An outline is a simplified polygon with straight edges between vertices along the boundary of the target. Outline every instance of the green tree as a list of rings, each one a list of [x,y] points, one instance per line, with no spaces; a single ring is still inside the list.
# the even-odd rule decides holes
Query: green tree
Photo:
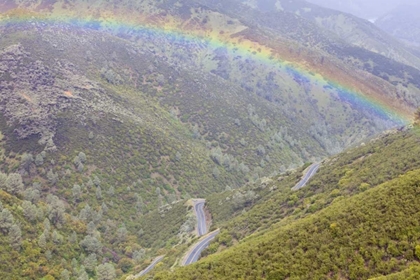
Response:
[[[37,210],[35,205],[34,205],[29,201],[24,201],[22,204],[23,213],[25,217],[25,218],[31,222],[35,221],[36,217]]]
[[[61,273],[60,275],[61,279],[62,280],[70,280],[70,272],[66,269],[64,269]]]
[[[52,184],[56,184],[58,181],[58,174],[54,173],[52,169],[50,169],[47,173],[47,177],[48,181]]]
[[[88,235],[80,242],[80,244],[87,252],[92,253],[96,253],[100,251],[102,249],[102,245],[100,241],[95,237]]]
[[[38,246],[39,244],[40,248],[45,249],[47,245],[47,241],[46,237],[44,233],[42,233],[38,239]]]
[[[116,234],[117,236],[117,240],[118,242],[122,242],[126,241],[128,232],[125,226],[126,225],[123,225],[119,228],[118,229]]]
[[[80,269],[77,279],[78,280],[89,280],[89,277],[84,267],[82,266]]]
[[[114,280],[116,277],[115,269],[113,265],[109,263],[99,265],[96,269],[97,280]]]
[[[21,160],[21,164],[22,168],[23,168],[28,171],[30,167],[30,166],[34,160],[33,155],[30,153],[25,153],[24,155],[23,153]]]
[[[14,224],[10,227],[9,232],[9,234],[8,235],[10,244],[14,250],[20,250],[21,245],[22,241],[22,238],[20,226],[16,224]]]
[[[53,195],[49,194],[51,195],[48,195],[46,200],[48,205],[48,217],[51,222],[55,225],[60,225],[64,224],[65,220],[64,218],[65,208],[64,202],[60,200],[57,196]]]
[[[43,165],[44,161],[44,159],[42,155],[40,154],[38,154],[35,158],[35,164],[36,166],[40,166]]]
[[[78,202],[80,200],[81,194],[82,193],[80,185],[76,184],[75,184],[72,189],[72,194],[75,201]]]
[[[17,173],[12,173],[8,175],[6,182],[6,188],[8,192],[13,194],[17,194],[22,192],[24,187],[21,175]]]
[[[81,162],[84,163],[86,162],[87,158],[85,153],[81,152],[79,152],[78,156]]]
[[[7,175],[1,172],[0,173],[0,189],[5,190],[6,192],[7,188]]]
[[[93,272],[96,266],[97,262],[97,257],[95,253],[91,253],[84,259],[83,264],[87,271],[92,272]]]
[[[416,245],[415,250],[415,256],[418,258],[416,259],[420,259],[420,245]]]
[[[0,230],[4,233],[8,233],[9,230],[12,226],[14,222],[14,219],[12,214],[8,209],[4,208],[0,213]]]

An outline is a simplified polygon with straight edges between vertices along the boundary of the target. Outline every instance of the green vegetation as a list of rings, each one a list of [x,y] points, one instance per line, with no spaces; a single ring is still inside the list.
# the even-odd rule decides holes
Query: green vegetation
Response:
[[[296,192],[290,191],[309,163],[337,153],[396,124],[393,120],[342,96],[340,90],[322,80],[323,70],[334,73],[338,83],[356,85],[355,91],[363,92],[366,88],[389,98],[405,108],[418,107],[419,71],[392,61],[388,58],[344,43],[307,20],[288,11],[264,14],[235,0],[225,1],[143,1],[121,0],[116,10],[114,1],[78,1],[9,2],[0,9],[19,8],[1,12],[0,69],[0,223],[0,278],[38,279],[103,279],[122,278],[140,272],[155,256],[166,255],[155,271],[176,267],[187,247],[195,241],[195,220],[188,202],[190,198],[206,197],[214,228],[221,227],[221,233],[204,255],[221,252],[220,256],[263,236],[271,240],[284,226],[299,227],[322,213],[355,195],[369,193],[379,185],[420,167],[418,138],[408,131],[389,135],[344,154],[324,161],[320,170],[305,189]],[[164,26],[184,26],[192,35],[185,38],[138,28],[116,28],[104,18],[121,19],[139,26],[157,20]],[[239,47],[225,47],[212,41],[191,39],[207,34],[220,34],[220,40],[228,40]],[[90,23],[76,21],[55,23],[45,19],[49,17],[92,18]],[[282,63],[270,63],[279,59],[312,70],[311,74],[303,75]],[[31,20],[4,22],[5,14]],[[28,13],[41,13],[43,20],[32,17]],[[406,268],[398,262],[398,270]]]
[[[295,279],[314,279],[343,277],[350,279],[365,279],[373,276],[389,274],[403,269],[418,259],[415,253],[420,237],[419,230],[420,206],[417,202],[420,183],[420,170],[415,170],[372,189],[347,199],[341,199],[318,213],[271,230],[262,235],[251,238],[232,248],[188,267],[178,269],[173,273],[164,273],[156,275],[154,279],[209,279],[280,279],[284,278]]]

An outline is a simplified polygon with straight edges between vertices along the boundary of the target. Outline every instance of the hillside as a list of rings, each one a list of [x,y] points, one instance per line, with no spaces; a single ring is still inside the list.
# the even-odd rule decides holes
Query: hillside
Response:
[[[306,163],[320,161],[392,128],[403,126],[411,121],[412,113],[420,104],[420,71],[383,55],[350,44],[314,22],[291,11],[280,11],[269,14],[237,1],[174,1],[95,1],[9,1],[0,2],[0,193],[1,278],[34,279],[100,278],[106,274],[121,278],[140,271],[155,256],[166,255],[161,269],[170,267],[195,239],[193,210],[188,202],[190,198],[207,198],[214,225],[224,227],[221,236],[229,237],[247,218],[254,223],[225,244],[219,240],[207,254],[227,248],[253,233],[269,227],[296,210],[292,219],[304,217],[328,206],[333,199],[316,196],[306,211],[308,201],[301,197],[291,197],[290,188],[299,178]],[[260,219],[266,226],[251,220],[260,218],[260,210],[274,207],[275,199],[289,205],[271,217]],[[393,179],[384,175],[384,179],[369,182],[372,186]],[[317,182],[329,175],[321,169]],[[407,166],[418,169],[415,157]],[[408,171],[402,167],[394,173],[401,174]],[[220,207],[220,200],[233,202]],[[350,193],[359,186],[348,186]],[[336,170],[336,180],[343,174]],[[325,193],[333,186],[325,185]],[[412,146],[412,157],[417,148]],[[283,181],[276,186],[274,180]]]
[[[387,13],[394,8],[403,3],[409,3],[413,1],[409,0],[373,0],[369,1],[357,0],[344,1],[324,0],[309,0],[309,2],[328,8],[338,10],[347,13],[352,14],[365,19],[374,21],[374,20]]]
[[[199,276],[203,279],[277,279],[281,278],[300,279],[316,279],[324,277],[333,279],[338,277],[348,279],[365,279],[407,270],[389,278],[406,276],[415,273],[415,268],[408,270],[409,265],[416,263],[418,258],[417,249],[419,237],[418,230],[418,185],[420,181],[420,170],[416,169],[399,176],[398,172],[389,178],[397,178],[367,189],[360,189],[353,195],[349,195],[351,188],[339,182],[333,201],[328,206],[297,219],[286,219],[255,235],[254,234],[228,249],[210,256],[197,263],[187,267],[178,269],[173,273],[159,273],[153,279],[194,279]],[[316,185],[318,181],[314,179],[309,190],[304,191],[306,199],[320,203],[323,199],[313,193],[326,194],[325,189],[317,191]],[[391,138],[399,138],[393,145],[398,142],[409,144],[411,136],[397,134],[379,141],[386,141],[388,145]],[[364,158],[352,162],[353,168],[371,166],[365,171],[376,170]],[[382,153],[378,145],[376,150],[369,158]],[[323,167],[330,172],[335,163]],[[260,220],[248,220],[248,229],[255,222]],[[358,154],[356,150],[348,154],[354,156]],[[392,167],[383,172],[390,174]],[[257,203],[249,212],[258,207]],[[326,176],[320,173],[317,178]],[[342,177],[340,182],[348,178]],[[377,171],[385,169],[378,167]],[[347,169],[346,174],[351,174]],[[340,195],[340,190],[345,192]],[[308,196],[312,192],[312,198]],[[312,208],[306,205],[306,209]]]
[[[276,13],[278,18],[281,13],[288,12],[306,19],[327,31],[331,32],[331,34],[325,34],[331,41],[336,40],[335,48],[346,48],[340,40],[346,43],[381,55],[404,64],[420,69],[420,58],[415,56],[406,46],[370,22],[342,12],[321,7],[302,0],[286,1],[266,1],[263,0],[254,2],[259,5],[251,5],[252,2],[246,1],[241,1],[257,9],[265,14],[272,14],[273,18]],[[299,40],[305,40],[306,36],[298,36]],[[357,53],[346,52],[351,55],[357,57]],[[313,38],[306,39],[313,44]],[[334,52],[327,49],[328,52]],[[302,30],[309,30],[307,28]]]
[[[408,3],[405,5],[401,5],[397,7],[375,21],[375,24],[384,30],[391,34],[397,38],[406,42],[410,44],[420,45],[420,41],[419,37],[420,33],[420,18],[417,12],[420,7],[420,5],[415,3]]]

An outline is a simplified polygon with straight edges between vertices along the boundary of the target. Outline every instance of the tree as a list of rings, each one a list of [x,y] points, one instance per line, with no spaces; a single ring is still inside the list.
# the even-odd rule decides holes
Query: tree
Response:
[[[135,261],[139,263],[144,257],[145,255],[145,250],[143,249],[138,250],[134,251],[132,256]]]
[[[116,233],[117,235],[117,240],[118,242],[122,242],[126,241],[128,232],[125,226],[126,225],[123,225],[119,228],[118,229]]]
[[[95,175],[93,181],[94,185],[98,186],[96,187],[100,186],[101,182],[98,176]]]
[[[88,270],[88,271],[93,272],[96,266],[97,262],[97,258],[95,253],[92,253],[87,256],[83,262],[84,267]]]
[[[6,189],[9,193],[16,194],[22,192],[24,187],[21,175],[17,173],[12,173],[8,175],[6,182]]]
[[[52,236],[53,241],[56,245],[57,244],[61,243],[62,239],[62,236],[55,230],[54,229]]]
[[[134,263],[131,259],[127,258],[121,258],[118,263],[118,267],[125,273],[129,272],[134,265]]]
[[[65,206],[63,202],[56,196],[51,194],[47,196],[48,210],[48,215],[49,219],[54,225],[63,224],[65,220],[64,218]]]
[[[99,252],[102,248],[102,245],[100,241],[95,237],[88,235],[80,242],[80,245],[89,253],[95,253]]]
[[[51,227],[50,222],[48,218],[45,218],[43,222],[44,231],[45,230],[48,232],[49,231]]]
[[[102,191],[100,186],[98,186],[96,190],[96,196],[98,200],[101,200],[102,198]]]
[[[101,208],[104,214],[106,214],[108,210],[108,208],[107,206],[104,201],[101,206]]]
[[[66,269],[65,269],[61,272],[60,276],[62,280],[69,280],[70,278],[70,272]]]
[[[26,219],[30,221],[30,222],[35,221],[36,217],[37,210],[35,205],[34,205],[29,201],[24,201],[22,204],[23,213]]]
[[[14,220],[13,216],[9,210],[7,209],[3,209],[0,213],[0,230],[4,233],[8,233],[9,230],[12,226],[14,222]]]
[[[1,172],[0,173],[0,189],[5,190],[7,190],[7,175]]]
[[[70,244],[74,244],[77,243],[77,235],[75,231],[72,231],[72,233],[68,238],[68,240]]]
[[[86,272],[85,268],[82,266],[80,269],[77,280],[89,280],[89,277],[87,273]]]
[[[36,166],[40,166],[43,165],[44,161],[44,159],[42,155],[40,154],[38,154],[35,158],[35,164]]]
[[[29,201],[33,203],[37,203],[39,201],[40,197],[40,191],[36,189],[30,188],[29,188],[25,190],[23,194],[25,200]]]
[[[87,228],[87,233],[91,235],[93,235],[94,234],[96,230],[96,226],[94,222],[92,221],[88,223]]]
[[[33,155],[30,153],[25,153],[24,155],[23,153],[21,160],[21,164],[22,168],[23,168],[28,171],[30,167],[30,166],[34,160]]]
[[[10,244],[14,250],[20,250],[22,239],[20,226],[16,224],[13,224],[10,228],[8,236],[9,236],[9,240]]]
[[[79,152],[78,156],[81,162],[84,163],[86,162],[87,158],[85,153],[81,152]]]
[[[212,171],[212,173],[213,177],[217,179],[219,178],[221,173],[220,173],[219,169],[215,166]]]
[[[38,245],[41,247],[39,248],[45,249],[47,245],[47,239],[44,233],[42,233],[38,239]]]
[[[54,173],[52,169],[50,169],[47,173],[47,178],[51,184],[56,184],[58,180],[58,174]]]
[[[78,202],[80,199],[81,194],[81,192],[82,194],[80,185],[76,184],[75,184],[72,189],[72,194],[75,201]]]
[[[96,269],[97,280],[114,280],[116,277],[115,269],[113,265],[109,263],[99,265]]]
[[[135,206],[138,213],[142,213],[142,210],[144,205],[142,197],[140,195],[136,194],[137,198],[137,201]]]

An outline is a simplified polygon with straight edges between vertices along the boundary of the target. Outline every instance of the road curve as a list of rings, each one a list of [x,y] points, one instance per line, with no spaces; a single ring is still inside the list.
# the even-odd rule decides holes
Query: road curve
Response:
[[[151,264],[145,269],[139,273],[140,274],[135,275],[135,279],[136,278],[140,277],[144,275],[154,268],[156,264],[162,260],[164,256],[158,256],[160,257],[155,258]]]
[[[213,240],[220,231],[219,229],[216,230],[209,234],[205,237],[200,240],[189,250],[187,254],[184,258],[181,266],[185,266],[193,263],[197,261],[199,258],[203,250],[208,247],[209,243]]]
[[[205,200],[194,200],[194,208],[197,219],[197,226],[198,236],[201,236],[206,234],[207,233],[206,220],[204,211],[203,207],[204,209]]]
[[[320,163],[315,163],[311,165],[306,173],[303,177],[292,189],[293,190],[298,190],[304,187],[313,175],[315,175],[320,166]]]

